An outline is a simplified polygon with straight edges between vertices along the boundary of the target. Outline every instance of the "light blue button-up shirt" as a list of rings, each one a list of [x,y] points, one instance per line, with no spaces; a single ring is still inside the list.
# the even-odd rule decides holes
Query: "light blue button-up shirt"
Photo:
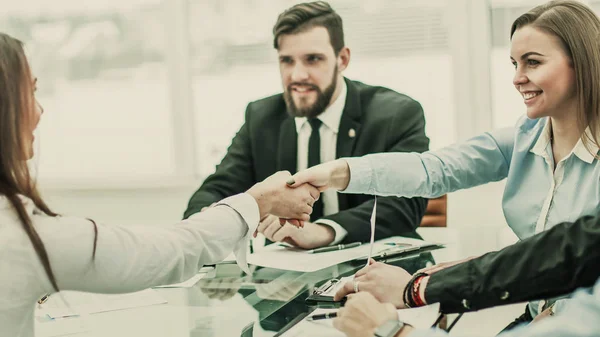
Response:
[[[567,302],[563,311],[551,317],[544,319],[538,323],[534,324],[521,326],[502,334],[497,337],[594,337],[600,336],[600,281],[598,281],[593,289],[591,293],[589,289],[578,291],[573,299]],[[443,330],[416,330],[409,334],[409,337],[440,337],[449,336]],[[460,337],[460,336],[453,333],[453,336]]]
[[[465,142],[452,145],[442,149],[423,153],[386,153],[369,155],[359,158],[346,158],[351,174],[349,185],[344,192],[433,198],[458,190],[507,179],[502,201],[503,213],[508,224],[521,240],[562,222],[568,221],[573,222],[584,215],[595,215],[600,208],[600,166],[595,156],[599,150],[597,146],[590,144],[592,155],[580,139],[569,155],[554,166],[549,118],[533,119],[522,117],[514,127],[496,130],[473,138]],[[537,307],[532,306],[532,314],[537,314]]]

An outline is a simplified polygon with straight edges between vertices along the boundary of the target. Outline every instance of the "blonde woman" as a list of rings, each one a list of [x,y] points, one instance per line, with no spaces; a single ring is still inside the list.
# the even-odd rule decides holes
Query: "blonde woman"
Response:
[[[566,221],[572,222],[581,217],[596,214],[600,205],[600,166],[598,162],[600,131],[600,20],[590,8],[578,1],[551,1],[522,15],[514,22],[510,33],[511,41],[510,61],[515,67],[513,85],[523,98],[526,114],[513,128],[492,131],[459,144],[421,154],[390,153],[343,159],[311,168],[295,175],[291,182],[298,184],[308,182],[322,189],[332,188],[346,192],[432,198],[458,190],[507,179],[502,202],[503,211],[508,224],[521,240]],[[398,280],[406,276],[406,272],[399,268],[389,268],[385,273],[375,272],[371,266],[360,272],[353,283],[337,295],[341,297],[357,289],[370,292],[380,301],[390,302],[397,307],[404,307],[403,292],[407,284]],[[530,321],[539,313],[551,307],[554,312],[560,312],[563,301],[550,300],[531,303],[516,323]],[[430,274],[464,261],[458,261],[424,271]],[[430,275],[419,281],[425,290]],[[462,290],[479,289],[482,281]],[[478,309],[466,302],[465,311]],[[465,280],[474,278],[476,270],[471,270],[472,275],[465,275]]]

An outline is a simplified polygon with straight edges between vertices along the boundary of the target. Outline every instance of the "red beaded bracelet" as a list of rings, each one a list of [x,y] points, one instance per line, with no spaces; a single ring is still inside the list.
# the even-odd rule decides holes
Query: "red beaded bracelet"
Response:
[[[424,306],[425,304],[424,300],[420,297],[420,284],[422,280],[426,275],[421,275],[414,281],[413,285],[412,294],[412,298],[414,303],[417,307]]]

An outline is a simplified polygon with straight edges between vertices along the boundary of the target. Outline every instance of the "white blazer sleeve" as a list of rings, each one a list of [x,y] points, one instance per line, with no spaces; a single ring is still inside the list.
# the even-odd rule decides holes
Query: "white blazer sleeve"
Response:
[[[235,249],[239,261],[241,256],[245,265],[245,248],[249,237],[255,230],[259,221],[259,210],[255,201],[249,194],[241,194],[223,200],[217,205],[175,225],[165,226],[113,226],[97,224],[96,258],[92,259],[95,233],[92,222],[82,218],[34,216],[33,221],[48,253],[51,265],[60,289],[108,293],[131,292],[162,284],[181,282],[193,276],[203,265],[218,262],[223,259]],[[46,275],[39,264],[41,273]]]

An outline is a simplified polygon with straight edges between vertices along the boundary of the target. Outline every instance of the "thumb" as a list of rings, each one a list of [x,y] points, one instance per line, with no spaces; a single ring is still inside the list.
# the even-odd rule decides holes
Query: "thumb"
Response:
[[[307,180],[306,174],[303,172],[299,172],[294,175],[287,180],[286,183],[288,186],[294,188],[299,186],[305,183]]]

